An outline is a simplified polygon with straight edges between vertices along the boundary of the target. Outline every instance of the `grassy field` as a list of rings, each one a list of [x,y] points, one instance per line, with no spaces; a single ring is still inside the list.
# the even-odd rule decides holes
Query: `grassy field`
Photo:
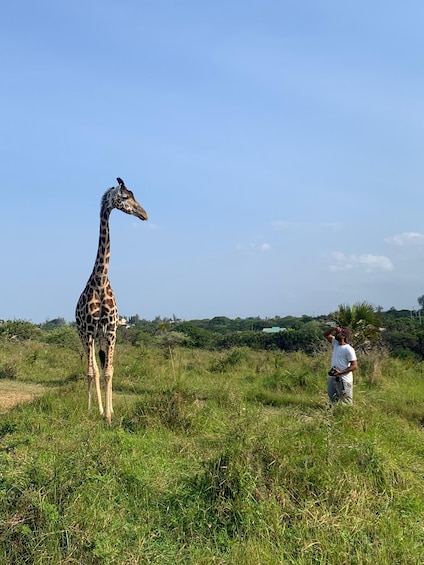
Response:
[[[126,564],[227,564],[236,565],[319,564],[423,564],[424,560],[424,382],[423,365],[379,356],[361,358],[356,378],[353,407],[328,409],[325,391],[330,352],[308,356],[298,353],[252,351],[242,348],[221,352],[119,345],[116,355],[114,389],[115,416],[111,428],[105,425],[95,409],[88,415],[84,362],[72,350],[36,342],[2,344],[0,351],[1,390],[35,387],[31,402],[20,404],[0,416],[0,564]]]

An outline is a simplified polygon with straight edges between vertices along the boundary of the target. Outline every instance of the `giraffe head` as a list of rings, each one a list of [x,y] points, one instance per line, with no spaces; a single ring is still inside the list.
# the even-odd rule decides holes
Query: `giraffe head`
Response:
[[[126,187],[124,182],[121,178],[117,178],[118,186],[108,190],[104,195],[104,199],[110,209],[116,208],[126,213],[137,217],[142,220],[147,220],[148,216],[146,212],[143,208],[137,201],[134,196],[133,192]]]

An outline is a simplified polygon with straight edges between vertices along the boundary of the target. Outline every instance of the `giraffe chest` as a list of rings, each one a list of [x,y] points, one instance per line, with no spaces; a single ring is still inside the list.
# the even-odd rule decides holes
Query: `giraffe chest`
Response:
[[[77,318],[78,326],[90,335],[97,336],[106,335],[115,331],[117,326],[118,314],[115,300],[113,292],[110,285],[104,289],[92,288],[88,286],[81,296],[77,309]]]

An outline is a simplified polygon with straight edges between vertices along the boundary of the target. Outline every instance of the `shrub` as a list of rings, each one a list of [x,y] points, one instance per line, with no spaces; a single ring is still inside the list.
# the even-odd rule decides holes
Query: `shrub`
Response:
[[[249,348],[245,347],[234,347],[223,357],[219,360],[213,363],[211,367],[211,372],[223,372],[230,368],[239,365],[243,361],[247,359],[249,354]]]
[[[9,320],[0,325],[0,335],[3,339],[8,340],[14,340],[18,341],[34,339],[38,339],[42,336],[42,332],[39,327],[35,325],[28,321],[18,319],[11,321]]]
[[[54,329],[48,332],[47,333],[44,339],[46,343],[53,344],[60,347],[67,348],[71,350],[82,354],[82,345],[76,330],[72,327],[68,325],[69,326],[59,327]]]
[[[0,368],[0,379],[17,379],[18,375],[18,371],[16,366],[9,363],[4,363]]]

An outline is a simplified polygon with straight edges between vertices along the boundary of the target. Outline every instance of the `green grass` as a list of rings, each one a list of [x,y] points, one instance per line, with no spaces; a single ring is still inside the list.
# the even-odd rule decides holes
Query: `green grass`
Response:
[[[253,352],[243,347],[225,352],[121,346],[117,349],[114,388],[115,417],[110,428],[103,423],[95,407],[88,415],[84,364],[75,352],[52,345],[30,342],[6,344],[0,352],[0,369],[8,363],[15,383],[47,386],[49,392],[0,416],[0,563],[8,564],[226,564],[230,565],[295,564],[420,564],[424,562],[424,379],[421,365],[387,358],[362,359],[356,379],[353,407],[328,409],[325,394],[328,353],[309,356],[299,353]]]

